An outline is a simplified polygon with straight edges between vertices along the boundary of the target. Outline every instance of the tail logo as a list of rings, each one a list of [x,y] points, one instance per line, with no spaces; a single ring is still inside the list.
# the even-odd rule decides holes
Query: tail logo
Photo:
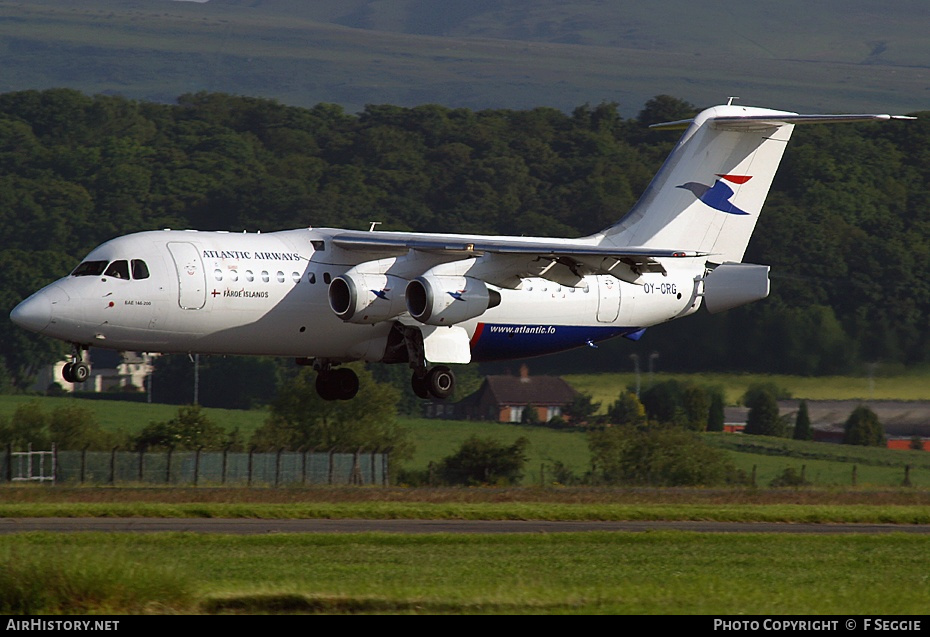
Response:
[[[690,191],[702,202],[714,209],[725,213],[737,215],[748,215],[749,213],[737,207],[730,202],[730,198],[734,195],[734,191],[726,182],[734,183],[738,185],[748,182],[752,177],[745,175],[732,175],[718,174],[718,178],[712,187],[696,182],[690,182],[676,186]]]

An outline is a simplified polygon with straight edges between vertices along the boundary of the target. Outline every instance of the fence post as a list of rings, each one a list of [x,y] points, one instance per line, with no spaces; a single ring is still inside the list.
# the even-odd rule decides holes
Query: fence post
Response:
[[[911,481],[909,476],[911,467],[909,464],[905,466],[905,476],[902,485],[908,487],[912,486]]]
[[[6,446],[6,471],[5,480],[8,482],[12,482],[12,442],[8,442]]]
[[[752,469],[751,478],[751,485],[754,489],[757,485],[757,465],[753,465]]]
[[[195,487],[198,486],[199,466],[200,464],[200,457],[203,446],[196,449],[195,456],[193,484]]]
[[[140,447],[139,454],[138,482],[142,483],[144,478],[144,458],[145,452],[144,447]]]
[[[81,456],[80,481],[82,485],[85,483],[86,475],[86,456],[88,445],[84,445],[86,446],[82,449]]]
[[[53,484],[58,484],[58,451],[56,443],[52,443],[52,480]]]
[[[111,452],[110,469],[109,484],[110,482],[111,486],[115,484],[115,475],[116,453],[118,447],[114,447]]]
[[[165,480],[165,485],[170,484],[171,463],[173,451],[173,447],[169,447],[167,453],[166,459]]]
[[[301,478],[301,484],[306,486],[307,476],[307,459],[309,450],[304,450],[302,453]]]
[[[856,486],[857,482],[857,465],[854,465],[852,469],[852,486]]]
[[[389,479],[389,466],[388,468],[389,455],[391,451],[391,447],[387,447],[382,454],[382,486],[386,486],[390,484]]]
[[[363,483],[360,467],[360,455],[362,450],[360,446],[353,455],[353,464],[349,483],[355,485]]]
[[[280,483],[280,476],[281,456],[284,448],[280,446],[276,454],[275,472],[274,481],[274,487],[278,487]]]
[[[227,464],[228,458],[229,446],[224,447],[222,459],[221,478],[221,484],[225,486],[227,471]]]
[[[334,449],[330,449],[328,457],[328,484],[331,485],[333,484],[334,470],[334,464],[333,459]]]
[[[254,446],[250,448],[248,457],[247,478],[247,486],[251,487],[252,483],[253,461],[253,456],[255,448]]]

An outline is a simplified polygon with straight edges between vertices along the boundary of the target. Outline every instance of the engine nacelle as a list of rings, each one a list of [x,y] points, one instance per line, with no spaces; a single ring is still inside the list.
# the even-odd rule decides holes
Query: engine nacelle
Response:
[[[452,325],[479,316],[492,307],[499,305],[501,296],[496,290],[489,290],[483,281],[471,277],[438,275],[428,273],[409,282],[405,293],[407,310],[414,319],[429,325]]]
[[[365,324],[372,324],[397,317],[407,311],[403,291],[407,281],[395,276],[380,274],[365,274],[348,272],[333,279],[328,290],[329,304],[336,316],[347,322]]]
[[[703,296],[705,305],[710,313],[716,313],[765,298],[769,293],[769,266],[739,263],[724,263],[705,276]]]

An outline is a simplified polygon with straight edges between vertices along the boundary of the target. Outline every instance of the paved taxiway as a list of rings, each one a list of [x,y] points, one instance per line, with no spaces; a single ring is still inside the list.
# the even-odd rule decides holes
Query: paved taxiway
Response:
[[[930,534],[930,525],[769,523],[764,522],[666,521],[557,521],[411,520],[303,519],[273,520],[196,518],[0,518],[0,534],[34,531],[67,532],[95,531],[100,532],[180,532],[246,534],[292,533],[545,533],[602,531],[633,532],[668,530],[699,532],[758,533],[905,533]]]

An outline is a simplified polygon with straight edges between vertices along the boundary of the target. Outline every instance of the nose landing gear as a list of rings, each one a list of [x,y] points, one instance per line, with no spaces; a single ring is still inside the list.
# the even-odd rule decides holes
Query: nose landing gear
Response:
[[[84,354],[86,347],[76,345],[72,345],[71,362],[65,364],[62,370],[62,376],[65,381],[71,383],[83,383],[89,378],[91,370],[90,365],[83,360]]]

